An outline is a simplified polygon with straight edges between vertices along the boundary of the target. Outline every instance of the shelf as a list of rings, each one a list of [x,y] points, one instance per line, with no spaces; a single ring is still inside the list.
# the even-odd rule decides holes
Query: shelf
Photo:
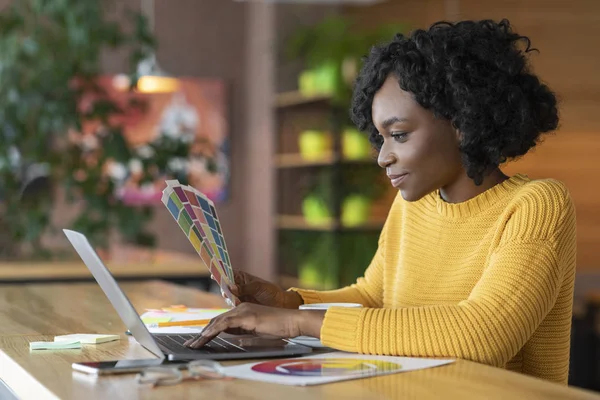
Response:
[[[347,227],[343,226],[339,227],[333,220],[319,225],[316,225],[307,223],[303,216],[289,215],[278,215],[276,221],[278,229],[295,230],[301,230],[324,231],[324,232],[333,231],[337,229],[345,231],[376,230],[382,229],[385,220],[372,220],[362,225]]]
[[[211,275],[208,269],[195,254],[180,253],[160,250],[140,248],[124,245],[111,249],[110,256],[106,261],[107,267],[116,279],[138,279],[142,280],[153,279],[208,279]],[[80,259],[59,261],[0,261],[0,283],[34,281],[38,282],[67,281],[82,281],[93,280],[92,274]]]
[[[82,262],[27,262],[0,262],[0,282],[4,283],[11,282],[42,281],[83,280],[90,280],[94,277]],[[112,274],[118,279],[164,279],[183,278],[187,279],[208,278],[211,272],[200,262],[183,263],[172,261],[161,263],[134,263],[122,264],[108,263],[108,267]]]
[[[353,160],[347,159],[340,159],[335,157],[333,153],[327,154],[321,158],[314,160],[306,160],[300,153],[291,153],[287,154],[279,154],[275,156],[274,164],[278,168],[289,168],[304,167],[321,166],[332,165],[338,162],[346,164],[375,164],[375,160],[370,158]]]
[[[312,103],[328,101],[331,99],[331,95],[327,94],[319,94],[310,96],[306,96],[302,94],[298,91],[293,91],[289,92],[284,92],[276,95],[275,99],[274,106],[280,108],[296,106],[304,105]]]

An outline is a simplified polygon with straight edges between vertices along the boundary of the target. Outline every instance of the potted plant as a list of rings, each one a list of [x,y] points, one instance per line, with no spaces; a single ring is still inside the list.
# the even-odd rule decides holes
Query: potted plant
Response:
[[[112,2],[105,0],[70,0],[54,1],[22,0],[11,4],[0,12],[0,156],[0,229],[3,233],[0,251],[4,257],[48,257],[40,239],[50,226],[50,213],[56,203],[55,193],[64,192],[69,200],[76,201],[82,206],[72,226],[88,235],[95,243],[106,244],[112,228],[117,228],[125,237],[143,240],[144,225],[152,211],[147,208],[130,208],[114,196],[116,178],[124,173],[122,168],[109,166],[127,165],[135,156],[123,137],[121,128],[114,120],[124,109],[108,98],[97,80],[101,72],[101,53],[108,49],[122,49],[129,53],[132,69],[153,50],[154,42],[145,19],[139,13],[127,12],[128,24],[120,24],[109,19],[107,12]],[[44,170],[45,190],[34,194],[27,191],[31,169]],[[95,135],[82,135],[82,126],[93,123]],[[137,78],[133,72],[131,81],[134,87]],[[132,26],[128,31],[122,26]]]
[[[307,69],[299,75],[299,90],[306,95],[323,94],[332,95],[333,101],[342,105],[347,105],[351,95],[352,84],[358,71],[361,57],[365,56],[373,45],[384,40],[390,40],[394,34],[402,31],[406,28],[400,24],[386,24],[373,29],[360,29],[352,19],[345,16],[336,15],[327,17],[317,24],[300,28],[292,34],[288,41],[286,52],[287,57],[291,59],[301,59],[305,62]]]

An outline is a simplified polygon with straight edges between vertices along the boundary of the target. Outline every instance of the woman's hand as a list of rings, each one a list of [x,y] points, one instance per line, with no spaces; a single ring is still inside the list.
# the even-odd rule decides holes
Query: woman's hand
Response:
[[[307,335],[319,338],[325,312],[320,310],[315,311],[309,310],[291,310],[248,303],[243,303],[237,307],[212,319],[199,336],[184,343],[185,346],[192,348],[200,348],[222,332],[234,334],[252,334],[278,338],[287,338]]]
[[[235,285],[229,290],[243,302],[258,304],[266,306],[282,308],[297,309],[303,302],[301,296],[295,292],[291,292],[285,291],[276,285],[247,273],[235,270],[234,273]]]

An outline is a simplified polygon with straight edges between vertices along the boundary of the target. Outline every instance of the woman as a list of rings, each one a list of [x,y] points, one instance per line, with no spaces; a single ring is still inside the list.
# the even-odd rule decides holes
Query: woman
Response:
[[[272,284],[239,272],[232,292],[247,302],[213,320],[200,336],[187,344],[191,347],[200,347],[221,331],[246,331],[280,337],[315,336],[328,346],[350,352],[425,357],[457,357],[508,369],[566,384],[568,373],[571,313],[576,252],[574,207],[565,186],[554,180],[532,180],[520,174],[508,178],[498,167],[504,162],[526,154],[544,133],[556,129],[558,121],[555,95],[528,70],[526,57],[531,50],[529,39],[513,32],[507,20],[497,23],[489,21],[434,24],[428,31],[417,30],[408,37],[399,34],[389,43],[372,49],[358,78],[354,92],[351,116],[360,129],[369,133],[371,141],[379,150],[378,162],[399,192],[392,206],[379,241],[379,247],[363,278],[350,287],[324,292],[294,289],[285,292]],[[364,304],[362,309],[334,308],[325,311],[298,311],[299,304],[317,302],[352,302]]]

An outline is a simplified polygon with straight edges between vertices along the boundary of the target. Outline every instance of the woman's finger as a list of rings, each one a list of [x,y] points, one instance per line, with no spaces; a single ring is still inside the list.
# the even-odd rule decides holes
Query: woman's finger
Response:
[[[209,323],[203,330],[201,334],[197,338],[192,340],[192,342],[188,344],[189,341],[183,344],[191,348],[199,348],[203,346],[210,341],[220,333],[228,329],[235,328],[240,328],[239,320],[236,316],[223,314],[222,316],[218,317]]]
[[[247,275],[243,272],[238,270],[234,270],[234,283],[239,285],[240,284],[245,284],[247,281]]]
[[[231,311],[229,311],[216,317],[211,319],[207,326],[204,327],[201,334],[185,342],[184,341],[184,346],[190,346],[191,348],[191,344],[195,342],[206,332],[215,324],[226,315],[235,311],[235,309]]]

